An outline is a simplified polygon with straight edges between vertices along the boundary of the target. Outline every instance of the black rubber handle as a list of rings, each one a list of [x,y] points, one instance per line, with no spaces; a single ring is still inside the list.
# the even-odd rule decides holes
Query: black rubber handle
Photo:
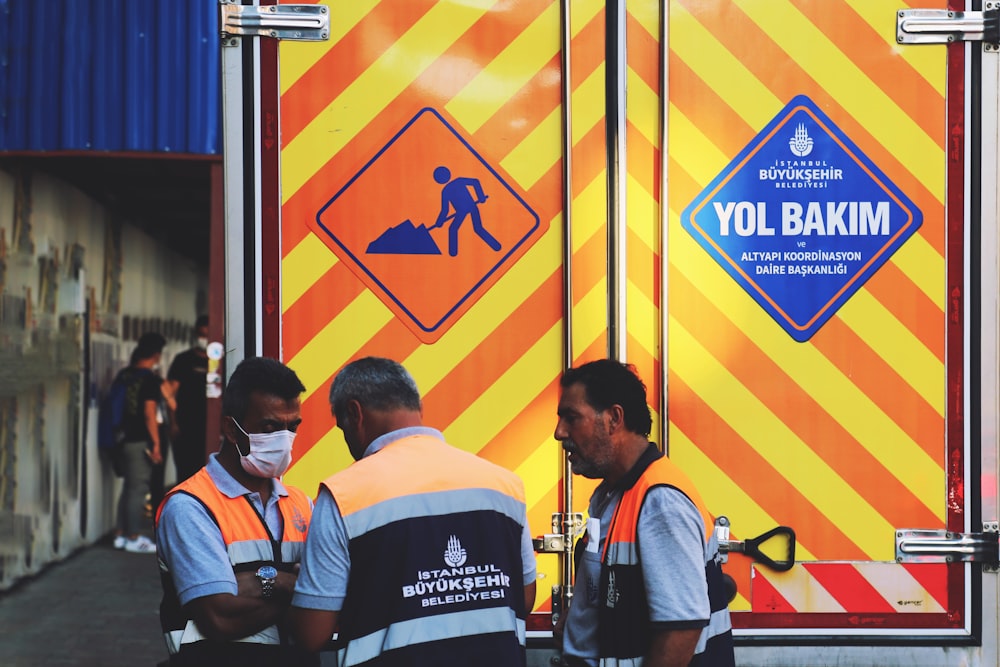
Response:
[[[782,572],[790,570],[795,564],[795,534],[792,528],[785,526],[778,526],[754,538],[744,539],[744,553],[749,556],[755,561],[775,571]],[[777,536],[784,536],[788,538],[787,560],[774,561],[760,550],[759,545]]]

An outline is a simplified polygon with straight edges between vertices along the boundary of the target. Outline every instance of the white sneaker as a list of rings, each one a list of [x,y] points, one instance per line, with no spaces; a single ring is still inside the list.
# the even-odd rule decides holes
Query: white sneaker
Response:
[[[117,550],[123,550],[128,540],[124,535],[119,535],[114,538],[113,544],[113,548]]]
[[[131,553],[156,553],[156,544],[146,537],[141,535],[136,538],[131,540],[127,540],[124,546],[124,550]]]

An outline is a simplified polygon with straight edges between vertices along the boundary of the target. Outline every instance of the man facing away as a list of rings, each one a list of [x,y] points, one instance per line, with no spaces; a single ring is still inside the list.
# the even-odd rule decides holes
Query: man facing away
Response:
[[[573,473],[601,481],[590,499],[588,523],[580,544],[573,602],[565,618],[562,649],[564,661],[573,666],[724,667],[734,665],[731,627],[713,523],[698,492],[684,473],[647,440],[652,425],[644,386],[632,367],[612,360],[597,360],[566,371],[560,381],[561,389],[555,438],[568,453]]]
[[[157,513],[157,544],[164,594],[159,615],[172,665],[202,665],[209,666],[318,665],[318,657],[291,644],[282,624],[292,595],[313,505],[305,494],[278,481],[290,464],[294,435],[301,422],[300,395],[305,389],[293,370],[270,358],[247,358],[235,369],[223,397],[222,446],[197,473],[171,490]]]
[[[319,649],[337,629],[341,646],[337,665],[409,665],[509,667],[525,664],[525,616],[534,604],[535,564],[527,522],[523,484],[515,474],[446,443],[439,431],[423,426],[421,399],[413,378],[398,362],[370,357],[351,362],[335,377],[329,394],[332,412],[356,463],[322,483],[292,605],[293,633],[308,648]]]

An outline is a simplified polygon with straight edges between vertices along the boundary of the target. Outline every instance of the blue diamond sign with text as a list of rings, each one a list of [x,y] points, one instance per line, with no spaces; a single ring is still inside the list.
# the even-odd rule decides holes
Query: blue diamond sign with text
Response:
[[[806,342],[891,256],[922,225],[922,213],[808,97],[796,96],[682,212],[681,225],[749,294],[795,341]]]

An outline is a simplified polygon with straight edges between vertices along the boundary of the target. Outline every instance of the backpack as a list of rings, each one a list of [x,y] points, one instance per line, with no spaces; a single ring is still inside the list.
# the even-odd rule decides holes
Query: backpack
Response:
[[[135,369],[127,367],[118,372],[106,395],[99,405],[97,432],[97,440],[98,448],[102,450],[113,450],[124,441],[124,422],[130,411],[135,412],[137,406],[128,406],[128,398],[129,390],[152,371]]]

